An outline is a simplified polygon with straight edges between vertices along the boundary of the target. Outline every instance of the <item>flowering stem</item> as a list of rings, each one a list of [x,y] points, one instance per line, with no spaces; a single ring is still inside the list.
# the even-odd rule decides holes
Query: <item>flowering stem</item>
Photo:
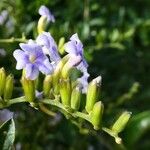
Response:
[[[117,135],[119,134],[117,134],[113,131],[105,127],[104,127],[101,129],[111,136],[114,137],[117,144],[121,144],[122,143],[122,139]]]
[[[8,43],[21,42],[26,42],[27,40],[25,36],[20,37],[22,38],[14,38],[14,37],[7,39],[0,39],[0,43]]]
[[[56,116],[56,113],[55,113],[51,111],[42,104],[40,102],[39,106],[42,111],[50,116],[54,116],[52,117]]]
[[[45,99],[40,102],[43,103],[58,107],[59,108],[66,112],[68,114],[75,118],[79,117],[84,119],[90,122],[90,120],[89,115],[81,112],[73,111],[73,110],[69,108],[64,106],[63,104],[58,101],[60,100],[55,100]]]
[[[16,98],[6,101],[7,100],[3,101],[4,100],[0,101],[0,109],[7,107],[9,107],[11,105],[16,103],[27,102],[24,96],[21,96],[23,97]]]

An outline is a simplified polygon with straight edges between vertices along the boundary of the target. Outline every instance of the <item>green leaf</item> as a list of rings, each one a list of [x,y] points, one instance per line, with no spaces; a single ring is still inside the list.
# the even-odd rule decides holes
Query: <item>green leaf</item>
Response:
[[[145,111],[143,112],[138,114],[132,117],[128,124],[123,133],[123,138],[127,147],[133,147],[138,141],[147,131],[148,130],[150,129],[150,111]]]
[[[11,149],[15,139],[15,125],[13,119],[11,119],[5,122],[5,123],[0,126],[0,149],[3,150],[9,150]]]

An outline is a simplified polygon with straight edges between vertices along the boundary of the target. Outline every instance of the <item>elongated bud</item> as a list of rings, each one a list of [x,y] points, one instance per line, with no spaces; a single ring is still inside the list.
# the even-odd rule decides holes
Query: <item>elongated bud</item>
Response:
[[[81,98],[82,95],[81,88],[78,86],[74,88],[71,95],[71,108],[73,108],[75,110],[79,110]]]
[[[41,16],[38,22],[38,24],[37,29],[39,34],[43,32],[45,29],[46,24],[46,20],[47,20],[45,16]]]
[[[63,37],[61,37],[58,44],[58,49],[60,54],[64,54],[65,52],[64,46],[65,42],[65,38]]]
[[[0,70],[0,96],[2,96],[4,92],[4,90],[6,79],[6,75],[5,70],[6,69],[2,68]]]
[[[100,129],[101,125],[101,122],[104,109],[104,106],[101,101],[97,102],[96,102],[91,113],[90,114],[91,118],[91,122],[93,125],[95,130],[96,130]]]
[[[128,121],[129,121],[129,117],[130,118],[132,113],[130,112],[125,111],[125,112],[122,113],[113,125],[112,128],[112,130],[116,132],[117,134],[121,132],[125,127]]]
[[[50,92],[52,85],[52,75],[47,75],[44,80],[43,83],[43,89],[44,95],[45,97],[49,97],[50,96]]]
[[[78,56],[73,55],[71,56],[70,57],[68,61],[64,66],[61,73],[62,78],[66,79],[67,78],[68,78],[70,73],[74,66],[78,65],[81,61],[81,59],[82,59],[80,55]]]
[[[33,80],[29,80],[24,77],[22,77],[21,81],[25,96],[27,101],[29,102],[33,102],[35,99],[35,81]]]
[[[88,87],[86,100],[86,104],[85,108],[88,113],[90,113],[90,112],[93,108],[93,107],[97,100],[99,96],[100,90],[101,80],[101,76],[98,76],[98,77],[94,79],[89,83]]]
[[[70,106],[71,90],[71,84],[69,79],[60,79],[60,86],[58,87],[60,87],[59,91],[60,89],[60,93],[62,104],[63,104],[67,106]]]
[[[6,82],[4,92],[4,99],[6,100],[11,99],[13,90],[13,85],[14,79],[13,75],[9,75],[8,77],[7,75]]]
[[[57,65],[52,77],[52,81],[54,89],[54,93],[57,94],[59,94],[59,82],[61,71],[65,63],[68,61],[69,57],[67,54],[66,56],[62,58],[62,60],[57,64],[59,65]]]

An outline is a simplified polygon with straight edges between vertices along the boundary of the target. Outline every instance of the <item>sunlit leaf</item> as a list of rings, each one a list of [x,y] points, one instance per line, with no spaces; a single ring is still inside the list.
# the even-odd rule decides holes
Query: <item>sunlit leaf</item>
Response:
[[[15,139],[15,125],[13,119],[11,119],[5,122],[5,123],[0,126],[0,149],[3,150],[9,150],[11,149]]]

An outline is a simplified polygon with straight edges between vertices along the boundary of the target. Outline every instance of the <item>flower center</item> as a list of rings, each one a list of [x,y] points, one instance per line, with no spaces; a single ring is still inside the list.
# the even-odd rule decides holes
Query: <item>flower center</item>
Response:
[[[29,58],[30,62],[33,63],[34,63],[35,59],[36,61],[36,56],[34,55],[30,55]]]

